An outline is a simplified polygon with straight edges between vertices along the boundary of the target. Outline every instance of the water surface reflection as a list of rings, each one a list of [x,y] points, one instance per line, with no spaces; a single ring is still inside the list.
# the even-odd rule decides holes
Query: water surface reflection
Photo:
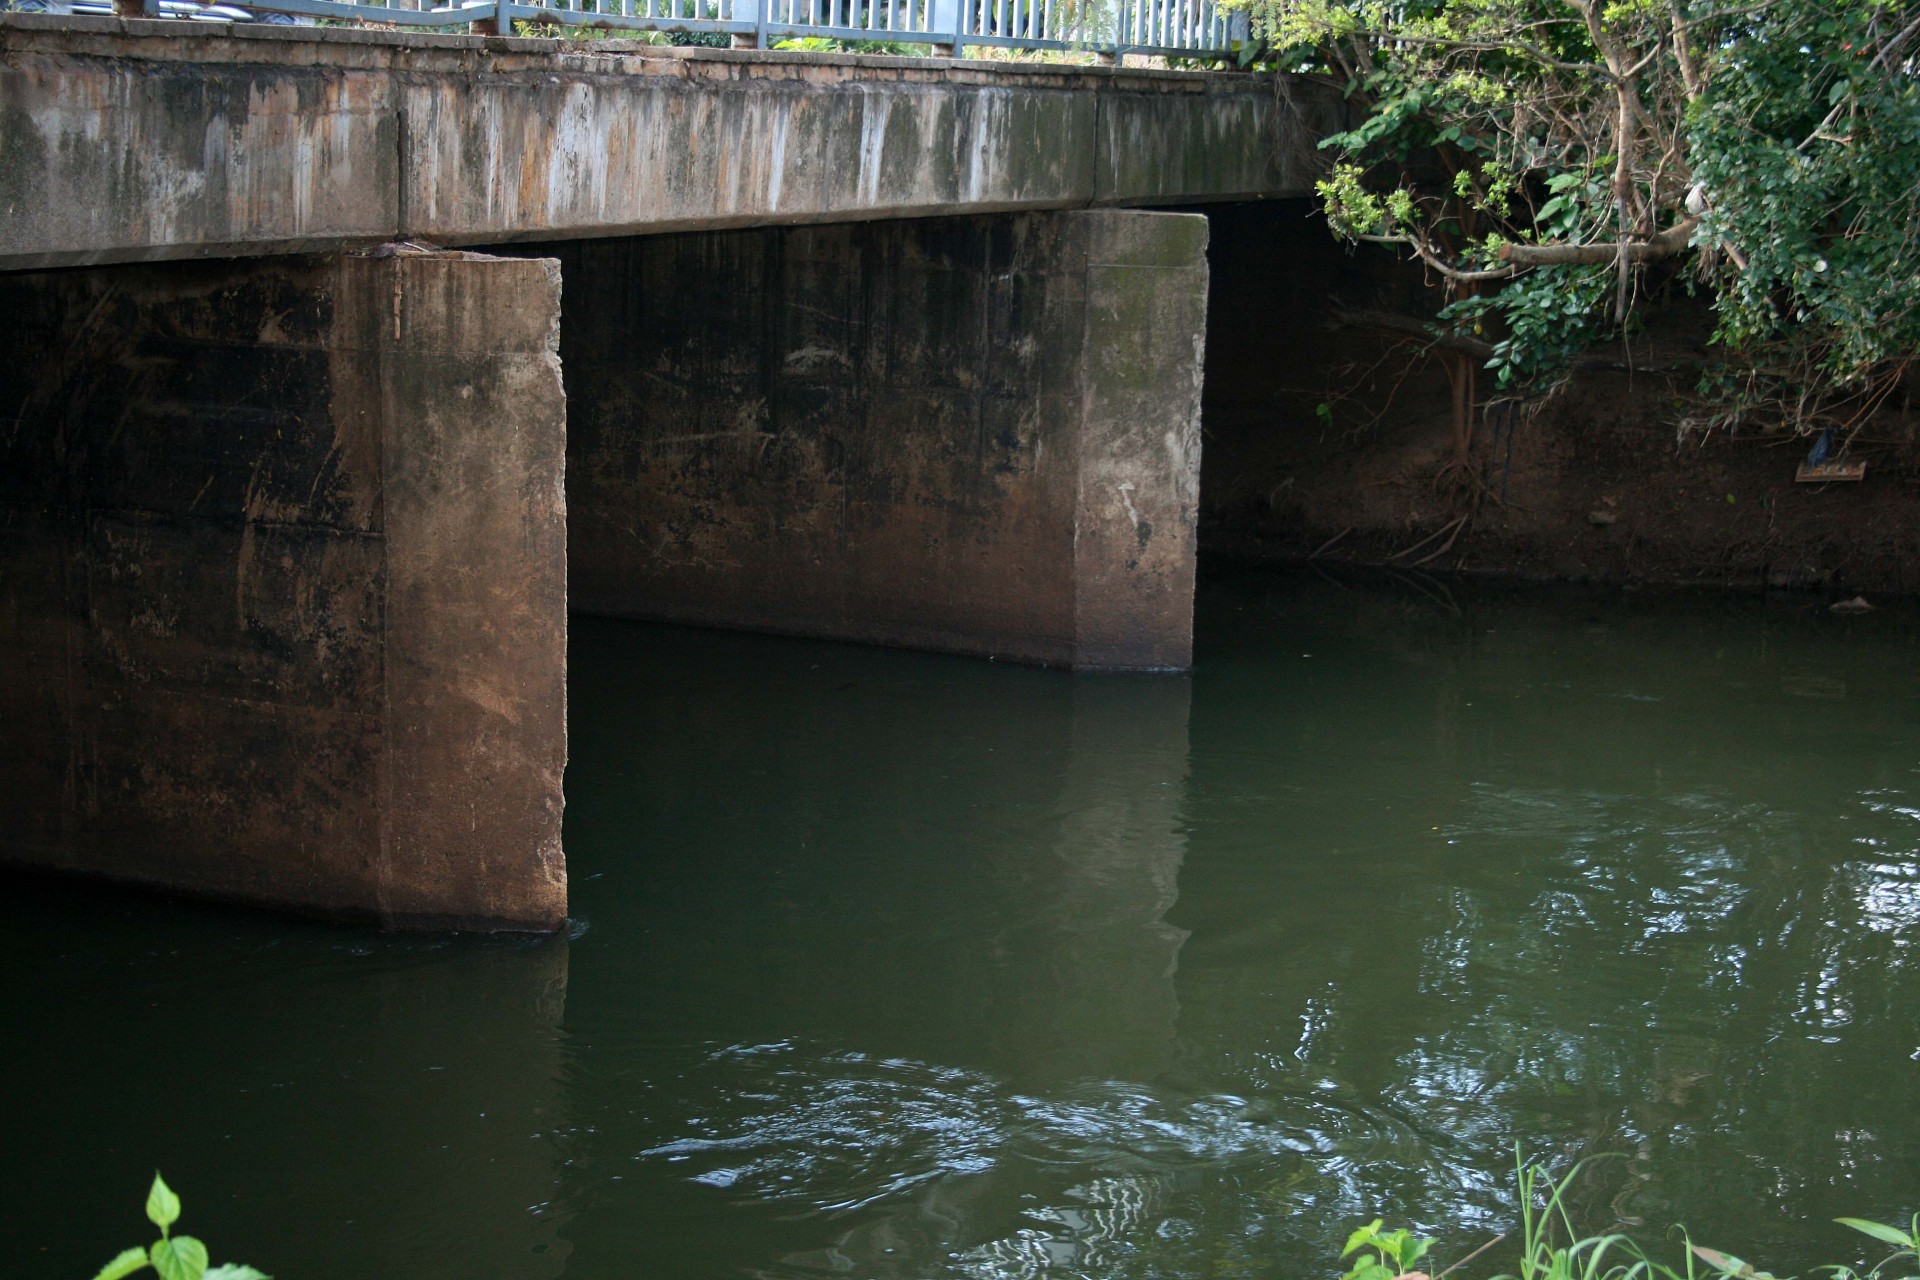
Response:
[[[1577,1200],[1591,1225],[1680,1223],[1790,1273],[1846,1251],[1832,1215],[1901,1216],[1920,1174],[1920,1127],[1910,1115],[1920,1064],[1920,673],[1911,611],[1840,620],[1807,603],[1388,588],[1231,576],[1207,585],[1192,679],[1080,678],[921,655],[578,620],[567,835],[580,933],[547,945],[377,939],[225,913],[24,887],[8,904],[7,1024],[27,1028],[26,1049],[0,1062],[6,1096],[36,1099],[0,1115],[0,1146],[48,1154],[54,1174],[0,1173],[49,1258],[99,1265],[69,1239],[127,1215],[126,1178],[156,1163],[181,1169],[193,1221],[226,1252],[265,1262],[311,1255],[341,1274],[521,1277],[1179,1277],[1324,1274],[1352,1222],[1383,1213],[1440,1234],[1454,1257],[1512,1221],[1506,1169],[1515,1141],[1561,1160],[1606,1154]],[[129,1078],[124,1045],[164,1043],[157,1069]]]

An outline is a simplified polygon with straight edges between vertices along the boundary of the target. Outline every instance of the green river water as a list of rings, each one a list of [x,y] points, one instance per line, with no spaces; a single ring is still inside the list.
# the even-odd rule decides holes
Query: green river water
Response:
[[[139,1209],[156,1166],[185,1198],[184,1228],[285,1280],[790,1277],[1328,1277],[1349,1228],[1378,1214],[1439,1236],[1443,1264],[1514,1222],[1513,1144],[1556,1163],[1607,1153],[1574,1198],[1585,1226],[1628,1224],[1655,1241],[1670,1224],[1784,1273],[1862,1256],[1832,1216],[1900,1217],[1920,1193],[1920,613],[1835,617],[1818,600],[1617,595],[1223,574],[1204,582],[1192,677],[1078,677],[956,658],[576,619],[567,840],[576,926],[556,940],[390,936],[51,882],[8,880],[0,907],[0,1200],[9,1275],[83,1278],[146,1231]]]

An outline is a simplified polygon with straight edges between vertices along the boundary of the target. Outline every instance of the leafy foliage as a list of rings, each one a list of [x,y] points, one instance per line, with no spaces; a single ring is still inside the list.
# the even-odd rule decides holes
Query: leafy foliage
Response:
[[[1413,1268],[1432,1246],[1431,1240],[1415,1236],[1405,1228],[1383,1233],[1383,1219],[1376,1219],[1352,1233],[1342,1254],[1343,1259],[1359,1254],[1342,1280],[1394,1280],[1398,1277],[1413,1274]]]
[[[1687,266],[1713,297],[1727,370],[1704,386],[1728,411],[1787,419],[1803,428],[1856,419],[1890,388],[1920,344],[1920,0],[1244,0],[1268,43],[1273,67],[1333,77],[1358,110],[1353,128],[1326,141],[1334,162],[1319,191],[1333,230],[1348,238],[1404,245],[1449,285],[1449,305],[1438,321],[1453,332],[1498,335],[1490,365],[1502,386],[1539,390],[1593,343],[1631,329],[1651,287]]]
[[[97,1272],[93,1280],[120,1280],[150,1267],[164,1280],[271,1280],[263,1273],[245,1264],[225,1264],[210,1267],[208,1250],[202,1241],[190,1236],[172,1234],[172,1227],[181,1214],[181,1201],[156,1171],[146,1204],[146,1215],[161,1232],[161,1237],[147,1248],[133,1247],[124,1250]]]
[[[1661,1261],[1625,1233],[1580,1236],[1567,1207],[1567,1193],[1585,1166],[1578,1163],[1557,1181],[1539,1164],[1517,1159],[1517,1185],[1520,1219],[1516,1271],[1499,1274],[1493,1280],[1776,1280],[1772,1275],[1737,1257],[1684,1239],[1672,1265]],[[1402,1229],[1383,1233],[1383,1220],[1377,1219],[1352,1233],[1342,1257],[1362,1254],[1343,1280],[1397,1280],[1401,1276],[1426,1276],[1411,1269],[1436,1243]],[[1863,1272],[1842,1264],[1821,1269],[1835,1280],[1912,1280],[1920,1263],[1920,1214],[1905,1229],[1855,1218],[1842,1218],[1835,1221],[1893,1248],[1893,1252]],[[1508,1238],[1503,1234],[1440,1273],[1443,1278]]]

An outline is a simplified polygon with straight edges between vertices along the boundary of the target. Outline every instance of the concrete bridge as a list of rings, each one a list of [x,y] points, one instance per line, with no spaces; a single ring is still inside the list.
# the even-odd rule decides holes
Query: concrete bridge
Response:
[[[1149,209],[1304,194],[1338,103],[1258,77],[1116,68],[662,48],[639,44],[0,15],[0,301],[13,341],[0,389],[0,858],[394,925],[554,929],[567,912],[561,822],[567,608],[939,649],[1075,668],[1174,669],[1188,664],[1207,279],[1205,216]]]

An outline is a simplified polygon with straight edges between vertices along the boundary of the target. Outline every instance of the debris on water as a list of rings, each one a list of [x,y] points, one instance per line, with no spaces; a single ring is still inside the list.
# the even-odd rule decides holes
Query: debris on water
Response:
[[[1836,602],[1829,607],[1831,612],[1839,614],[1862,614],[1875,611],[1877,607],[1871,604],[1864,596],[1857,595],[1849,599]]]
[[[1782,691],[1790,696],[1813,699],[1839,700],[1847,697],[1847,685],[1845,681],[1828,676],[1813,674],[1800,674],[1786,677],[1781,684]]]
[[[1864,479],[1866,462],[1849,463],[1830,461],[1816,465],[1802,462],[1796,470],[1796,479],[1798,483],[1820,484],[1836,482],[1858,482]]]

